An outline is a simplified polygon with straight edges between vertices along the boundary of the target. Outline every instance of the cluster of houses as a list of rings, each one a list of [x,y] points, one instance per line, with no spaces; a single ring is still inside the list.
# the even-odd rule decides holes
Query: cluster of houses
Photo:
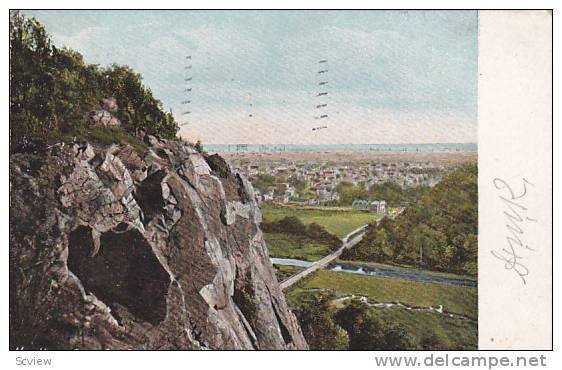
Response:
[[[300,162],[285,160],[276,163],[272,162],[267,162],[259,164],[248,162],[235,164],[236,169],[251,179],[259,175],[267,175],[276,178],[275,185],[258,190],[258,199],[265,202],[270,201],[276,201],[286,203],[296,203],[313,205],[339,201],[340,196],[336,190],[337,186],[343,182],[364,186],[367,191],[374,185],[389,182],[395,183],[402,187],[429,186],[435,186],[441,179],[446,169],[443,165],[437,165],[431,162],[410,164],[406,162],[388,163],[377,162],[373,163],[361,163],[350,165],[341,163],[332,165],[326,162]],[[307,184],[305,192],[299,193],[292,184],[295,180]]]

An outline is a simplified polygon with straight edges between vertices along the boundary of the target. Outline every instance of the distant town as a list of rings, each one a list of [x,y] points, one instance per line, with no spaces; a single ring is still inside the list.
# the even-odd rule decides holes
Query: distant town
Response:
[[[419,153],[415,159],[407,155],[393,155],[386,158],[382,156],[363,157],[358,161],[346,157],[338,158],[327,153],[325,159],[321,154],[317,159],[304,155],[301,159],[296,153],[279,152],[278,155],[268,155],[247,153],[229,156],[231,165],[250,180],[254,186],[259,202],[270,202],[305,205],[342,205],[341,189],[346,186],[353,186],[357,189],[362,188],[367,193],[377,185],[392,183],[403,189],[422,187],[431,188],[438,184],[446,173],[455,168],[459,161],[445,161],[428,157],[419,159]],[[373,199],[367,204],[361,196],[343,203],[357,209],[384,212],[387,199]]]

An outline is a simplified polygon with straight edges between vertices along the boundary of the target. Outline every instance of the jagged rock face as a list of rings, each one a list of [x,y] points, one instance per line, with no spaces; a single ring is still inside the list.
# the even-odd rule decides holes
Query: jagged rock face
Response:
[[[295,318],[288,308],[275,276],[259,226],[261,216],[251,185],[218,156],[204,157],[182,144],[151,138],[148,153],[140,156],[129,146],[95,148],[88,144],[59,144],[40,154],[13,154],[10,159],[10,346],[14,348],[39,349],[306,349],[307,345]]]

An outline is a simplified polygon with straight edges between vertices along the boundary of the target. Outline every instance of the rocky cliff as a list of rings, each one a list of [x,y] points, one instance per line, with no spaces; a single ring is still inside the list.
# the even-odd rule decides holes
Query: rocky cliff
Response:
[[[129,146],[96,147],[86,143],[60,143],[38,153],[12,154],[10,161],[10,348],[85,349],[306,349],[307,345],[295,318],[288,308],[275,276],[260,229],[261,214],[255,200],[252,186],[219,156],[203,156],[182,143],[147,137],[148,151],[140,154]]]

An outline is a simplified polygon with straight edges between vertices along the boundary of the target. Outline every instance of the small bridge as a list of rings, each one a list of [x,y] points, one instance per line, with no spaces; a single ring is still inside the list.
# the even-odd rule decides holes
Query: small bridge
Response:
[[[365,230],[368,224],[366,224],[354,230],[345,236],[343,240],[343,245],[337,250],[331,254],[315,262],[309,267],[302,271],[290,277],[284,281],[280,285],[281,289],[283,290],[293,285],[300,280],[318,270],[327,266],[334,260],[340,256],[345,249],[350,248],[357,244],[363,237],[365,233]],[[352,236],[354,237],[350,240],[347,240]]]

